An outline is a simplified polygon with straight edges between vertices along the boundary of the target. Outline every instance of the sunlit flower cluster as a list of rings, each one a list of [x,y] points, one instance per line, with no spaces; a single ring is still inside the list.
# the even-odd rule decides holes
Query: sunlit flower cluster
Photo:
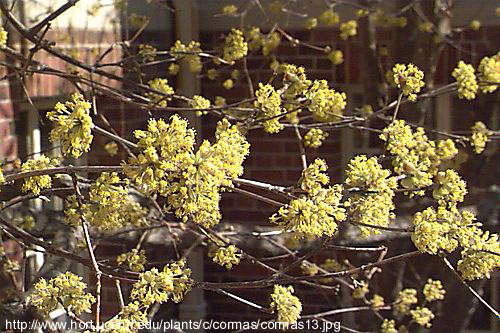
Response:
[[[189,101],[189,106],[196,109],[205,109],[210,108],[211,104],[209,100],[203,97],[198,95],[194,95],[192,99],[192,100]],[[204,110],[206,111],[197,111],[196,116],[202,116],[200,115],[205,114],[209,111]]]
[[[438,173],[435,178],[436,179],[435,183],[436,187],[433,191],[433,197],[437,200],[439,204],[443,206],[447,204],[451,207],[456,207],[457,202],[462,202],[467,192],[466,187],[466,183],[461,178],[456,171],[449,169]]]
[[[485,231],[481,233],[477,233],[471,240],[470,246],[462,251],[462,259],[458,261],[457,268],[464,279],[470,280],[488,278],[489,280],[491,272],[495,269],[500,267],[499,253],[500,245],[498,234],[493,234],[488,231]]]
[[[434,315],[431,310],[426,307],[416,307],[415,309],[410,311],[410,313],[414,321],[421,326],[428,328],[432,326],[430,322],[435,316]]]
[[[150,270],[139,274],[139,280],[134,284],[130,294],[131,299],[138,302],[143,306],[148,307],[155,303],[160,304],[165,302],[170,298],[177,303],[181,301],[186,293],[191,290],[193,282],[191,278],[191,270],[185,266],[185,262],[183,260],[166,265],[160,273],[156,267]]]
[[[41,190],[51,188],[52,184],[51,177],[50,175],[39,175],[25,178],[22,187],[22,192],[27,192],[31,191],[34,195],[39,195]],[[22,164],[21,169],[22,172],[26,172],[45,169],[54,167],[60,163],[57,159],[51,159],[46,156],[42,154],[38,157],[29,160]]]
[[[500,83],[500,51],[497,55],[490,57],[484,57],[481,61],[478,67],[478,71],[480,75],[481,80],[494,84],[481,84],[481,91],[484,93],[491,93],[495,91]]]
[[[177,40],[174,45],[170,49],[170,55],[176,59],[176,60],[180,60],[187,65],[189,70],[194,73],[200,72],[202,68],[202,64],[201,59],[199,55],[202,51],[200,47],[200,43],[196,41],[191,41],[187,46],[183,44],[180,40]]]
[[[145,25],[148,21],[148,18],[144,15],[140,15],[135,13],[131,13],[133,14],[129,15],[129,20],[132,26],[133,26],[136,28],[140,28]]]
[[[320,14],[319,19],[320,21],[329,27],[332,27],[338,24],[340,20],[339,15],[331,9],[327,9],[329,10],[326,10]]]
[[[44,279],[40,279],[34,286],[34,291],[31,297],[31,304],[47,316],[61,304],[67,309],[79,316],[82,312],[91,313],[91,305],[95,302],[95,298],[89,293],[85,293],[86,284],[82,282],[82,278],[70,272],[66,272],[53,278],[48,282]]]
[[[323,173],[326,169],[326,164],[322,159],[318,159],[303,171],[301,181],[301,188],[306,191],[309,195],[303,195],[280,208],[278,212],[272,215],[269,220],[273,223],[278,223],[286,230],[294,232],[299,237],[304,237],[310,235],[314,235],[318,237],[325,235],[332,236],[337,229],[337,223],[346,219],[345,210],[340,204],[342,196],[342,185],[334,185],[327,188],[322,186],[328,184],[328,176]]]
[[[322,144],[324,140],[328,137],[328,133],[324,131],[319,128],[313,128],[308,131],[304,137],[304,146],[306,147],[315,148],[319,148]]]
[[[463,98],[467,98],[465,99],[470,100],[475,99],[478,88],[478,86],[473,66],[462,61],[460,61],[457,67],[453,70],[452,75],[456,80],[458,84],[458,97],[462,99]]]
[[[384,319],[384,320],[381,325],[380,331],[382,332],[380,333],[398,333],[398,331],[395,326],[395,322],[394,320]]]
[[[157,49],[149,44],[140,44],[138,54],[143,58],[141,59],[145,62],[150,62],[154,61],[157,53]]]
[[[136,301],[133,301],[128,304],[122,308],[119,314],[115,316],[108,320],[101,331],[101,332],[106,333],[113,333],[138,332],[142,328],[143,328],[148,321],[148,317],[146,312],[147,308]]]
[[[161,94],[150,92],[147,93],[147,97],[151,100],[151,103],[155,106],[163,107],[167,107],[167,102],[171,100],[171,96],[174,94],[174,90],[168,83],[167,79],[160,78],[156,78],[149,81],[148,86],[152,89],[163,94]]]
[[[426,283],[423,288],[423,293],[427,302],[431,302],[436,300],[440,300],[444,299],[446,292],[443,288],[441,281],[437,280],[428,279]]]
[[[317,27],[318,22],[317,18],[311,17],[312,18],[308,18],[305,22],[305,28],[309,30],[311,30]]]
[[[401,91],[403,95],[408,97],[408,99],[412,101],[416,101],[417,95],[425,84],[423,78],[424,80],[424,73],[416,66],[411,63],[407,65],[403,64],[396,64],[393,68],[393,78],[396,85]]]
[[[365,281],[361,281],[352,292],[352,297],[355,299],[363,299],[365,296],[369,291],[369,287],[367,282]]]
[[[487,128],[485,124],[479,121],[478,120],[471,128],[472,134],[470,142],[472,146],[475,153],[479,154],[483,152],[486,146],[486,143],[491,140],[489,140],[488,136],[491,135],[491,131]]]
[[[116,142],[112,141],[104,145],[104,148],[109,155],[111,156],[115,156],[118,152],[118,146]]]
[[[232,62],[240,59],[246,56],[248,52],[248,45],[245,41],[242,31],[238,29],[233,28],[230,33],[226,36],[225,41],[223,52],[223,59],[228,62]]]
[[[331,51],[328,55],[328,59],[335,65],[343,64],[344,60],[343,54],[341,50],[333,50],[335,51]]]
[[[276,49],[279,45],[281,40],[281,36],[278,32],[274,31],[269,34],[263,34],[258,27],[252,27],[246,32],[246,37],[248,41],[248,48],[250,51],[254,51],[258,50],[262,47],[262,54],[267,57],[270,53],[270,52]]]
[[[347,40],[349,37],[356,36],[357,32],[357,28],[358,26],[356,21],[354,20],[348,20],[350,21],[341,24],[340,27],[340,38],[343,40]]]
[[[241,253],[239,253],[239,249],[233,245],[225,246],[218,246],[214,243],[210,243],[208,250],[208,256],[212,258],[213,262],[214,262],[221,266],[225,266],[228,270],[232,269],[233,265],[239,265],[241,257]]]
[[[264,129],[267,133],[276,133],[283,129],[283,125],[281,124],[278,116],[282,113],[281,104],[281,98],[278,92],[275,91],[274,87],[268,84],[264,85],[261,83],[259,83],[259,89],[255,92],[256,100],[254,103],[255,107],[259,108],[262,112],[262,118],[266,119],[271,118],[273,119],[264,120],[262,124]]]
[[[319,270],[319,266],[318,266],[314,263],[313,263],[306,261],[302,261],[300,265],[301,270],[304,275],[311,276],[318,274]]]
[[[383,297],[377,294],[374,294],[372,298],[370,300],[370,305],[372,309],[376,309],[384,306],[385,302]]]
[[[294,290],[292,286],[285,287],[280,285],[274,285],[274,290],[271,296],[271,300],[270,307],[273,311],[277,311],[277,321],[285,323],[293,323],[297,321],[300,317],[302,309],[302,305],[300,301],[297,297],[293,295]]]
[[[439,206],[437,212],[434,208],[430,207],[421,212],[417,212],[413,218],[413,222],[415,229],[412,235],[412,240],[418,250],[431,254],[436,254],[440,249],[450,253],[456,249],[459,244],[467,248],[471,240],[481,231],[478,227],[479,223],[474,223],[475,218],[473,214],[468,211],[459,212],[455,207],[448,211],[444,206]]]
[[[286,89],[283,95],[285,99],[290,101],[294,100],[296,96],[300,95],[305,94],[312,82],[308,80],[305,73],[305,69],[302,67],[298,67],[292,64],[283,64],[280,69],[283,74],[283,84],[285,85]]]
[[[132,249],[130,252],[123,253],[117,256],[116,261],[119,266],[125,266],[132,271],[136,272],[140,272],[144,271],[146,262],[145,250]]]
[[[134,136],[139,140],[138,145],[140,152],[138,156],[130,158],[128,163],[124,163],[124,172],[147,193],[156,192],[167,198],[167,210],[172,209],[179,218],[186,222],[191,218],[197,223],[210,227],[218,223],[220,219],[219,204],[221,186],[231,186],[231,179],[241,175],[243,171],[242,164],[245,157],[249,151],[249,145],[236,126],[232,126],[225,118],[217,124],[216,135],[216,142],[212,145],[208,140],[203,141],[196,153],[194,152],[195,134],[192,129],[188,129],[186,121],[176,115],[171,117],[171,124],[167,123],[163,120],[150,119],[147,131],[139,130],[135,131]]]
[[[0,47],[5,47],[7,42],[8,34],[6,30],[5,31],[3,27],[0,27]]]
[[[337,120],[346,106],[346,94],[342,92],[338,92],[333,89],[329,88],[326,80],[315,80],[305,94],[308,102],[308,107],[316,120],[326,122]]]
[[[383,130],[379,138],[386,142],[386,150],[390,152],[394,156],[392,163],[396,174],[406,176],[400,183],[404,188],[411,189],[416,189],[426,187],[432,185],[434,176],[438,171],[439,165],[444,161],[452,159],[458,152],[452,140],[439,141],[436,145],[436,142],[428,139],[423,128],[418,128],[414,131],[402,120],[396,120]],[[423,195],[425,191],[412,191],[409,195]]]
[[[412,305],[417,303],[418,302],[417,295],[417,290],[416,290],[412,288],[408,288],[399,292],[394,304],[394,308],[399,312],[403,314],[409,314],[410,308]]]
[[[350,186],[355,190],[354,194],[345,202],[345,206],[348,207],[355,221],[363,224],[384,227],[388,225],[391,218],[394,218],[393,210],[394,206],[393,202],[394,190],[397,186],[396,177],[390,177],[390,171],[382,168],[375,157],[368,158],[364,155],[358,155],[351,160],[346,170],[346,179],[345,183]],[[362,226],[359,227],[364,235],[372,233],[379,233],[378,229]]]
[[[91,131],[93,125],[92,120],[89,114],[91,105],[81,94],[76,93],[71,96],[72,101],[68,101],[64,103],[57,103],[53,111],[47,112],[47,118],[54,123],[53,128],[50,133],[50,138],[51,142],[56,142],[60,141],[63,154],[70,154],[76,158],[80,157],[82,153],[90,150],[90,145],[93,138]]]
[[[227,15],[233,15],[237,13],[238,8],[234,5],[227,5],[222,8],[222,14]]]

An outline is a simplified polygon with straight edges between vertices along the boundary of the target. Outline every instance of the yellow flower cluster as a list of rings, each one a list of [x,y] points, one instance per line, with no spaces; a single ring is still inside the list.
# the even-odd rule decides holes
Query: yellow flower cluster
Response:
[[[320,237],[324,235],[332,236],[337,229],[337,223],[346,219],[345,210],[340,204],[342,196],[342,185],[336,185],[326,188],[321,185],[327,185],[329,180],[327,175],[323,173],[326,169],[326,163],[320,159],[316,159],[315,162],[303,171],[301,181],[301,188],[309,193],[307,196],[303,195],[280,208],[278,212],[274,214],[270,217],[270,222],[280,224],[286,230],[294,232],[299,237],[303,237],[313,235]]]
[[[464,249],[461,254],[462,255],[462,259],[458,261],[457,269],[461,274],[464,279],[470,280],[486,278],[490,279],[490,273],[495,269],[500,267],[500,261],[498,255],[500,247],[499,238],[497,234],[490,234],[488,230],[477,234],[470,240],[471,243],[469,247]],[[489,253],[484,251],[494,252],[498,254]]]
[[[262,112],[262,118],[268,118],[275,117],[272,119],[267,120],[262,123],[265,132],[272,134],[273,133],[277,133],[283,129],[283,125],[281,124],[278,116],[282,113],[281,104],[281,98],[278,92],[275,91],[274,87],[268,84],[264,85],[261,83],[259,83],[259,89],[255,93],[256,100],[254,103],[255,107],[260,109]]]
[[[475,99],[478,88],[478,86],[473,66],[462,61],[460,61],[457,67],[453,70],[452,75],[456,80],[458,84],[458,96],[460,99],[467,98],[465,99],[470,100]]]
[[[203,97],[198,95],[194,95],[192,100],[189,101],[189,105],[191,108],[200,109],[205,109],[210,108],[211,104],[209,100]],[[200,116],[203,114],[207,114],[208,111],[204,110],[206,111],[197,111],[195,115]]]
[[[245,41],[242,30],[237,29],[233,28],[229,34],[225,37],[225,43],[223,51],[223,59],[226,61],[231,63],[242,58],[246,56],[248,52],[248,45]]]
[[[271,300],[270,307],[272,311],[277,311],[277,321],[284,323],[294,323],[300,318],[300,314],[302,310],[302,305],[298,297],[293,295],[294,290],[292,286],[285,287],[280,285],[274,285],[274,290],[271,296],[272,302]]]
[[[336,92],[334,89],[330,89],[326,80],[315,80],[305,94],[308,104],[308,109],[312,112],[314,120],[325,122],[332,121],[338,119],[346,105],[346,94],[342,92]]]
[[[62,304],[64,308],[70,310],[77,315],[80,315],[82,312],[91,313],[91,305],[95,302],[95,298],[89,293],[85,293],[86,284],[82,282],[82,278],[70,272],[66,272],[53,278],[48,282],[44,279],[40,279],[34,286],[34,291],[31,297],[30,303],[43,313],[46,316],[58,307],[58,304]]]
[[[53,111],[47,113],[47,118],[54,123],[53,128],[50,133],[50,142],[56,142],[60,141],[62,147],[62,151],[65,155],[70,154],[77,158],[81,156],[83,152],[88,152],[93,138],[91,131],[93,124],[89,113],[91,105],[81,94],[76,93],[71,96],[72,101],[68,101],[63,104],[59,102],[55,106]]]
[[[473,214],[468,211],[459,212],[455,207],[448,211],[444,206],[439,206],[437,212],[431,207],[430,207],[421,212],[417,212],[413,218],[413,222],[415,229],[411,239],[419,251],[431,254],[436,254],[440,249],[450,253],[456,249],[459,244],[465,247],[469,245],[470,241],[477,234],[481,232],[477,223],[474,223],[475,218]]]
[[[434,27],[433,23],[429,21],[426,21],[419,24],[418,29],[423,32],[431,33],[433,31]]]
[[[136,333],[142,328],[143,328],[148,321],[147,312],[146,314],[147,307],[142,306],[139,302],[135,301],[131,302],[121,309],[120,313],[109,320],[105,323],[104,327],[100,332],[107,333],[127,333],[132,332]]]
[[[5,47],[7,42],[8,35],[7,31],[5,31],[3,27],[0,27],[0,47]]]
[[[395,322],[394,320],[384,319],[384,320],[381,325],[381,333],[398,333],[398,331],[395,326]]]
[[[187,64],[188,68],[191,72],[196,73],[200,72],[202,68],[202,64],[200,56],[198,54],[202,51],[200,47],[200,43],[196,41],[191,41],[187,46],[183,44],[180,40],[177,40],[174,45],[169,50],[171,56],[178,60],[182,60],[183,63]]]
[[[167,124],[164,120],[149,119],[147,131],[138,130],[134,132],[135,137],[139,139],[138,146],[141,153],[136,157],[130,158],[128,163],[124,163],[124,170],[127,176],[134,180],[146,193],[157,192],[167,198],[168,205],[166,209],[174,209],[177,217],[181,218],[186,223],[190,217],[196,223],[209,227],[217,224],[220,219],[219,204],[221,186],[231,186],[231,179],[241,175],[243,171],[242,163],[249,151],[249,145],[236,126],[232,126],[225,118],[219,122],[215,133],[216,141],[213,145],[208,141],[203,142],[195,154],[194,150],[195,136],[193,129],[188,129],[186,121],[176,115],[171,117],[171,123]]]
[[[438,172],[435,178],[436,182],[435,183],[436,187],[433,191],[433,197],[438,201],[439,205],[443,206],[447,205],[450,207],[456,207],[457,202],[462,202],[467,192],[466,187],[466,183],[461,178],[456,171],[450,169],[442,172]]]
[[[263,34],[258,27],[252,27],[246,32],[246,37],[248,41],[248,48],[250,51],[254,51],[258,50],[262,47],[262,54],[267,57],[271,52],[279,46],[281,40],[281,36],[278,32],[274,31],[269,34]]]
[[[305,27],[307,30],[311,30],[317,27],[318,21],[316,18],[308,18],[305,23]]]
[[[319,270],[319,265],[318,267],[315,263],[311,263],[307,261],[302,261],[300,265],[301,270],[304,275],[311,276],[318,274]]]
[[[472,134],[470,142],[476,154],[479,154],[483,152],[486,146],[486,143],[491,140],[489,140],[488,136],[491,135],[491,131],[487,128],[485,124],[479,121],[478,120],[471,128]]]
[[[490,57],[484,57],[481,61],[478,67],[478,71],[482,80],[487,82],[494,83],[492,84],[487,84],[481,85],[481,91],[484,93],[490,93],[494,92],[498,88],[498,84],[500,84],[500,51],[497,55]]]
[[[140,44],[138,53],[141,57],[144,62],[150,62],[154,61],[157,53],[157,49],[149,44]]]
[[[413,319],[418,324],[423,327],[429,328],[433,325],[431,325],[430,321],[435,317],[431,310],[426,307],[416,307],[416,309],[410,311],[410,313]]]
[[[400,313],[405,314],[409,314],[410,308],[412,304],[416,304],[418,302],[417,295],[417,290],[416,290],[412,288],[408,288],[399,292],[394,304],[394,308]]]
[[[129,20],[132,26],[133,26],[136,28],[140,28],[148,22],[148,18],[144,15],[139,15],[135,13],[131,13],[133,14],[129,15]]]
[[[5,178],[4,177],[1,166],[0,167],[0,185],[5,182]]]
[[[338,24],[340,20],[339,15],[331,9],[327,9],[329,10],[326,10],[320,14],[319,19],[320,21],[329,27],[332,27]]]
[[[335,65],[343,64],[344,60],[343,54],[341,50],[333,50],[335,51],[331,51],[328,55],[328,59]]]
[[[115,156],[118,152],[118,146],[116,142],[112,141],[106,144],[105,144],[104,148],[109,155],[111,156]]]
[[[376,309],[384,306],[385,302],[383,297],[375,293],[370,301],[370,305],[372,309]]]
[[[409,101],[416,101],[417,96],[416,94],[420,92],[421,88],[425,85],[424,80],[424,73],[416,66],[411,63],[407,65],[403,64],[396,64],[393,68],[393,78],[396,85],[402,91],[403,95],[408,96]]]
[[[144,271],[146,262],[146,258],[144,250],[133,249],[129,252],[123,253],[117,256],[116,260],[118,265],[121,266],[123,265],[128,267],[132,271],[136,272],[140,272]]]
[[[68,225],[77,226],[81,224],[82,213],[85,219],[91,226],[96,227],[101,231],[105,232],[112,231],[130,224],[137,226],[145,225],[147,223],[145,219],[146,214],[146,210],[137,203],[131,202],[128,197],[128,180],[123,180],[115,173],[110,173],[104,172],[98,178],[90,187],[88,202],[83,202],[80,209],[74,194],[66,198],[65,221]]]
[[[427,302],[431,302],[436,300],[440,300],[444,299],[444,294],[445,296],[446,292],[443,288],[441,281],[437,280],[428,279],[426,283],[423,288],[423,293]]]
[[[238,8],[234,5],[227,5],[222,8],[222,14],[227,15],[233,15],[237,13]]]
[[[390,177],[390,171],[382,168],[375,157],[368,158],[364,155],[358,155],[351,160],[346,170],[346,184],[360,191],[354,194],[345,202],[345,206],[350,208],[350,211],[356,221],[364,224],[384,227],[388,225],[391,218],[394,218],[392,211],[394,207],[393,201],[394,191],[397,187],[397,182],[395,177]],[[378,229],[360,226],[363,235],[367,236],[371,233],[379,233]]]
[[[307,147],[314,148],[318,148],[322,145],[323,141],[327,138],[329,134],[318,128],[313,128],[308,131],[304,137],[304,146]]]
[[[342,40],[347,40],[349,37],[356,36],[357,32],[357,22],[354,20],[348,20],[350,21],[341,24],[340,27],[340,35],[339,35]]]
[[[241,253],[239,253],[239,249],[233,245],[230,245],[226,247],[222,246],[218,246],[214,243],[210,243],[208,250],[208,255],[213,261],[221,266],[225,266],[228,270],[232,269],[233,265],[239,265],[241,257]]]
[[[180,67],[179,65],[175,63],[171,63],[168,67],[167,69],[167,73],[170,75],[177,75],[180,69]]]
[[[417,128],[414,133],[410,127],[402,120],[396,120],[383,130],[380,139],[386,142],[386,150],[390,152],[394,157],[392,161],[395,173],[399,175],[405,175],[405,178],[401,181],[401,185],[405,188],[410,189],[420,188],[432,185],[434,176],[438,171],[439,165],[444,161],[452,159],[458,152],[452,140],[448,139],[443,141],[436,142],[428,139],[423,128]],[[409,195],[423,195],[425,191],[412,191]]]
[[[367,282],[365,281],[361,281],[358,285],[352,292],[352,297],[355,299],[363,299],[365,296],[369,291],[369,287]]]
[[[25,178],[22,187],[22,192],[27,192],[32,191],[34,195],[39,195],[42,189],[48,189],[52,187],[51,179],[51,175],[39,175],[41,176],[36,176]],[[22,164],[21,169],[22,172],[26,172],[45,169],[54,167],[60,162],[56,159],[51,159],[42,154],[38,157],[29,160]]]
[[[280,69],[283,74],[283,84],[285,85],[286,89],[283,96],[286,100],[290,101],[294,100],[296,96],[303,94],[307,91],[312,82],[308,80],[305,73],[305,69],[302,67],[298,67],[292,64],[283,64]]]
[[[134,284],[130,294],[131,299],[138,302],[143,306],[148,307],[155,303],[161,304],[165,302],[171,297],[173,301],[177,303],[181,301],[185,294],[192,288],[191,270],[185,267],[185,263],[183,260],[164,266],[163,271],[159,272],[157,268],[153,268],[150,270],[139,274],[139,280]]]
[[[480,29],[481,25],[481,22],[478,20],[472,20],[469,24],[469,26],[471,29],[476,31]]]
[[[159,93],[148,92],[147,95],[153,105],[154,106],[167,107],[167,102],[171,100],[171,97],[174,93],[174,89],[168,85],[168,80],[161,78],[156,78],[149,81],[148,84],[149,87],[163,94],[157,94]]]

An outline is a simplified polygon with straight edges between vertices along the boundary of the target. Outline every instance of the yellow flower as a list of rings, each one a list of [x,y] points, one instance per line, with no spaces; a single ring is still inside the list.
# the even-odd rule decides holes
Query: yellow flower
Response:
[[[57,103],[53,111],[47,112],[47,118],[54,123],[53,128],[50,133],[49,136],[51,142],[56,142],[60,141],[62,148],[61,148],[64,155],[70,154],[76,158],[80,157],[83,153],[90,150],[90,145],[93,139],[91,132],[93,125],[90,115],[91,104],[79,93],[72,94],[72,101],[68,101],[63,104]]]
[[[242,58],[247,55],[248,49],[248,45],[245,41],[241,30],[233,28],[226,38],[223,53],[223,59],[228,62],[232,63],[233,61],[238,60]]]
[[[346,41],[349,37],[356,36],[357,32],[357,23],[354,19],[349,21],[341,24],[340,27],[340,38]]]
[[[329,27],[333,27],[335,25],[339,23],[339,16],[337,13],[330,9],[329,9],[325,11],[319,16],[320,21]]]
[[[344,60],[342,51],[338,50],[334,50],[328,54],[328,59],[335,65],[343,64]]]
[[[167,102],[171,100],[171,97],[174,93],[174,89],[168,85],[168,79],[156,78],[149,81],[148,84],[150,88],[164,94],[162,95],[157,93],[149,92],[147,93],[147,97],[150,99],[153,106],[158,106],[163,108],[167,107]]]
[[[22,191],[25,192],[32,191],[34,195],[39,195],[42,189],[48,189],[52,187],[51,179],[51,175],[39,175],[41,176],[36,176],[25,178],[22,187]],[[59,161],[55,159],[51,159],[42,154],[38,158],[31,159],[22,164],[21,169],[22,172],[26,172],[51,168],[57,165]]]
[[[4,30],[3,27],[0,27],[0,47],[5,47],[7,42],[8,35],[7,31]]]
[[[395,83],[398,88],[402,90],[403,95],[408,96],[408,99],[412,101],[416,101],[417,94],[420,90],[425,84],[423,80],[424,78],[424,73],[416,66],[411,63],[407,65],[401,64],[396,64],[393,68],[393,78]]]
[[[294,323],[300,318],[300,314],[302,310],[302,306],[300,301],[297,297],[293,295],[294,290],[292,286],[285,287],[280,285],[274,285],[274,290],[271,296],[272,301],[270,305],[270,309],[277,311],[277,321],[287,323]]]
[[[494,92],[498,88],[498,84],[500,84],[500,51],[497,55],[490,57],[484,57],[481,61],[478,67],[478,71],[480,74],[482,80],[493,84],[488,84],[486,83],[481,85],[481,91],[484,93],[490,93]]]
[[[452,76],[457,80],[458,86],[458,95],[460,99],[465,98],[469,100],[475,99],[478,88],[478,86],[474,72],[474,68],[470,65],[462,61],[460,61],[457,66],[452,73]]]
[[[304,137],[304,145],[305,147],[316,148],[320,147],[325,139],[328,137],[328,133],[327,133],[322,130],[318,128],[313,128],[308,131]]]
[[[254,103],[255,107],[260,109],[262,112],[262,116],[259,118],[273,118],[263,122],[263,127],[266,132],[271,134],[276,133],[283,129],[283,125],[281,124],[278,116],[282,113],[281,104],[281,98],[280,96],[271,85],[259,83],[259,89],[255,92],[256,100]]]
[[[479,121],[478,120],[471,129],[472,133],[472,134],[470,142],[473,147],[476,154],[479,154],[483,152],[486,146],[486,143],[490,141],[488,137],[490,134],[491,136],[491,131],[487,128],[485,124]]]

